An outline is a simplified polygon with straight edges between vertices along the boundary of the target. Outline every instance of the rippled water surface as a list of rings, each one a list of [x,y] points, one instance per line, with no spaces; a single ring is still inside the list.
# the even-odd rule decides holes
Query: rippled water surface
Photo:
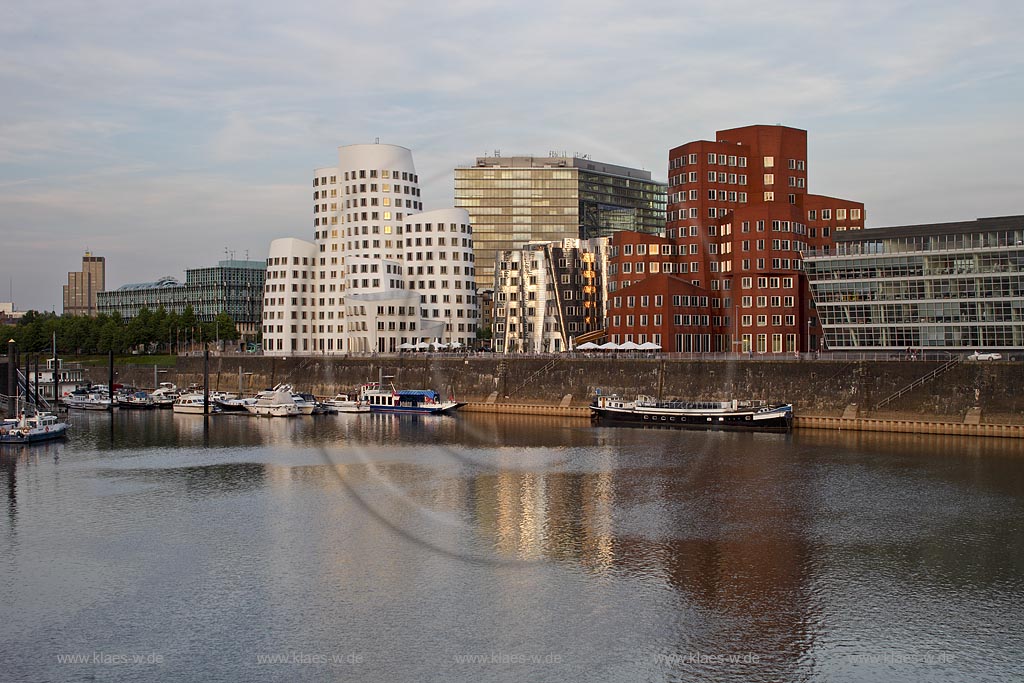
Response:
[[[446,418],[349,415],[277,419],[193,416],[128,412],[74,415],[73,436],[67,442],[2,453],[0,467],[3,496],[0,681],[320,681],[1024,681],[1024,446],[1011,441],[802,431],[792,435],[713,433],[594,427],[584,421],[465,414]]]

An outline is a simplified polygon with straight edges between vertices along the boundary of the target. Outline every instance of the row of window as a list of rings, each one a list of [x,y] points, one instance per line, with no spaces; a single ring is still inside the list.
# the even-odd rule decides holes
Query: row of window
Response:
[[[378,178],[408,181],[418,183],[418,175],[404,171],[390,170],[365,169],[361,170],[345,171],[343,180],[347,181],[359,179]],[[313,186],[316,187],[324,185],[328,185],[328,176],[321,176],[319,177],[314,177]],[[337,175],[330,175],[330,184],[337,184]]]
[[[712,164],[725,165],[743,168],[747,166],[747,157],[743,156],[709,153],[707,155],[707,163]],[[670,161],[670,168],[677,168],[688,165],[696,165],[698,162],[698,154],[692,153],[688,155],[682,155]]]

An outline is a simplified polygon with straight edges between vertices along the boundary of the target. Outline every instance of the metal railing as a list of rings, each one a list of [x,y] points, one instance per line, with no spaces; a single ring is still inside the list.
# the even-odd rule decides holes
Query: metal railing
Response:
[[[959,356],[955,356],[942,365],[883,399],[876,404],[875,408],[879,409],[885,406],[920,386],[943,374],[959,364],[963,359]]]

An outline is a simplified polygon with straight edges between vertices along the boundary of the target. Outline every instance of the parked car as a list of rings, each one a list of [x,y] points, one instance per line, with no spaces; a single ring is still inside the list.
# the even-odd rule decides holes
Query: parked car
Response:
[[[1002,360],[1002,354],[995,352],[981,352],[977,350],[975,352],[967,356],[968,360],[986,361],[995,360]]]

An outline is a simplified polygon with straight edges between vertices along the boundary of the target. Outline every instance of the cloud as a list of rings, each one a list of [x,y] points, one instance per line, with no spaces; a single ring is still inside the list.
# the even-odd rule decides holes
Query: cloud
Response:
[[[509,153],[581,152],[611,163],[647,168],[664,180],[668,149],[692,139],[711,138],[718,129],[754,123],[780,123],[809,129],[813,190],[866,200],[871,223],[937,219],[1012,210],[1013,198],[1022,194],[1011,149],[1021,148],[1014,124],[1022,113],[1022,54],[1013,31],[1024,19],[1024,5],[999,0],[850,2],[835,0],[770,5],[750,0],[653,0],[640,6],[609,0],[507,3],[491,1],[337,3],[139,2],[39,0],[0,7],[0,84],[6,104],[0,114],[0,227],[32,255],[55,265],[49,274],[24,264],[28,259],[0,256],[0,267],[33,284],[28,297],[57,288],[86,245],[110,249],[109,270],[126,281],[216,261],[225,245],[259,252],[274,236],[310,236],[308,183],[312,168],[335,163],[336,146],[379,139],[413,149],[429,208],[451,203],[453,167],[497,148]],[[936,190],[969,176],[973,191],[936,194]],[[957,164],[942,158],[949,141],[957,141]]]

